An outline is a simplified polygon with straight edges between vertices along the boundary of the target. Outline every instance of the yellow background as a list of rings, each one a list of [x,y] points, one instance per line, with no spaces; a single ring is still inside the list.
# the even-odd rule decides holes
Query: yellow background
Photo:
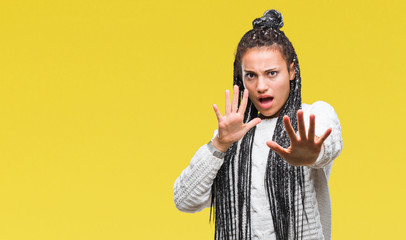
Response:
[[[400,0],[370,1],[341,0],[295,1],[163,1],[126,1],[122,0],[100,1],[8,1],[2,0],[0,7],[0,239],[76,239],[212,239],[214,227],[209,224],[209,210],[194,214],[180,213],[173,204],[173,183],[198,148],[210,140],[217,123],[211,104],[216,103],[224,109],[224,89],[232,87],[232,68],[235,49],[241,36],[252,27],[251,22],[269,9],[278,9],[284,16],[284,30],[296,49],[302,73],[302,102],[326,101],[334,107],[340,119],[343,131],[344,149],[334,164],[330,180],[333,214],[333,239],[400,239],[404,236],[405,212],[405,93],[406,89],[405,46],[405,2]]]

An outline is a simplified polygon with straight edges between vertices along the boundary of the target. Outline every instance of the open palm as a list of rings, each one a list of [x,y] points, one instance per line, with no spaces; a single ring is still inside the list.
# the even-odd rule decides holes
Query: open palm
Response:
[[[303,114],[303,110],[299,109],[297,113],[298,128],[299,136],[296,135],[290,121],[289,117],[285,115],[283,118],[284,125],[290,140],[291,144],[288,148],[283,148],[278,144],[271,140],[266,142],[269,147],[283,158],[290,164],[294,166],[307,166],[311,165],[315,163],[321,150],[323,143],[327,137],[331,134],[332,128],[327,129],[324,134],[320,138],[315,135],[315,114],[310,114],[310,121],[308,133],[307,135],[306,132]]]
[[[260,118],[255,118],[248,122],[249,123],[244,123],[244,114],[246,107],[248,99],[248,90],[244,89],[242,100],[239,108],[238,106],[239,88],[236,84],[233,90],[233,96],[232,103],[230,103],[230,94],[228,90],[225,91],[225,112],[224,116],[222,116],[216,104],[213,104],[213,108],[215,112],[218,122],[218,134],[213,141],[213,145],[222,152],[226,152],[229,147],[235,142],[241,139],[250,129],[262,121]]]

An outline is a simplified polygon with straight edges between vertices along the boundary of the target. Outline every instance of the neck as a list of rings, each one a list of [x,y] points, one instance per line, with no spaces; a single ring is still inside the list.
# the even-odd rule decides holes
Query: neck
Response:
[[[261,119],[271,119],[276,117],[278,116],[274,116],[277,114],[270,116],[265,116],[261,114],[260,113],[258,117]]]

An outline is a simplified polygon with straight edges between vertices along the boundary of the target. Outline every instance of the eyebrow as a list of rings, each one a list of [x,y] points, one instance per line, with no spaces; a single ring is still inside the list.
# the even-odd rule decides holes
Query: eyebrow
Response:
[[[274,68],[266,69],[265,72],[270,71],[277,70],[277,68],[276,67],[272,67]],[[248,70],[244,69],[245,72],[253,72],[254,74],[254,71],[250,70]]]

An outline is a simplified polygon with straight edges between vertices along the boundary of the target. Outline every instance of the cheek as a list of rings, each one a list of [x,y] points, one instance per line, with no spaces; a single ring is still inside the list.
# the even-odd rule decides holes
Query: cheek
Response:
[[[251,82],[245,83],[247,82],[243,81],[244,87],[244,88],[248,90],[250,99],[251,97],[252,96],[255,94],[255,85]]]
[[[277,88],[277,92],[280,94],[277,94],[285,99],[283,100],[286,100],[288,95],[289,95],[290,90],[290,86],[289,81],[285,81],[281,83],[275,88]]]
[[[288,98],[290,90],[290,85],[288,81],[285,85],[284,83],[283,90],[285,98],[285,100]]]
[[[255,100],[254,102],[255,98],[252,94],[249,94],[249,97],[248,97],[251,102],[253,103],[257,102]],[[254,99],[253,100],[253,98],[254,98]]]
[[[248,91],[248,98],[252,101],[250,102],[255,102],[253,101],[255,98],[255,85],[254,87],[252,83],[246,83],[246,81],[243,81],[244,88]]]

